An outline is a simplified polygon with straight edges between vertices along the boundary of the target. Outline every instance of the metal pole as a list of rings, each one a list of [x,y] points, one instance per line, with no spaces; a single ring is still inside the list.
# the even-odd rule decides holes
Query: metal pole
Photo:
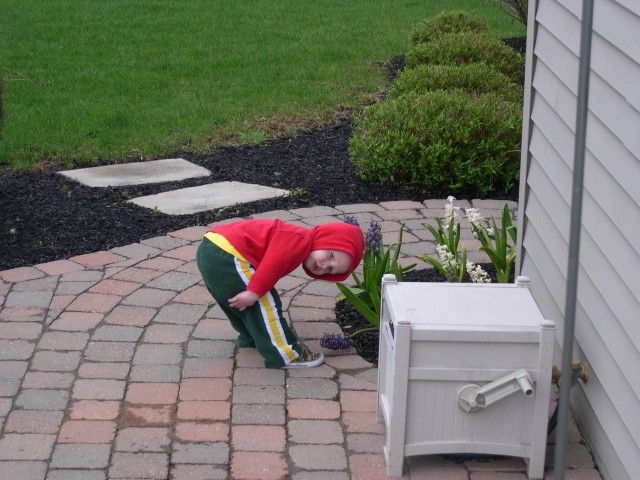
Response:
[[[571,371],[573,350],[576,304],[579,262],[580,236],[582,217],[582,205],[587,114],[593,15],[593,0],[583,0],[579,68],[576,124],[572,195],[566,296],[562,356],[562,361],[559,398],[554,467],[555,472],[554,476],[555,480],[564,480],[565,461],[571,384]]]

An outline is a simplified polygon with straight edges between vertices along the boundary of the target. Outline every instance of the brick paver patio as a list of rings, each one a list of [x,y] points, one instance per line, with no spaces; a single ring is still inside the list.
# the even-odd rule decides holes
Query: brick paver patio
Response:
[[[207,227],[193,227],[132,245],[0,273],[0,479],[39,480],[169,479],[180,480],[228,479],[371,480],[387,478],[383,452],[385,427],[375,421],[377,369],[352,351],[338,353],[325,350],[326,362],[321,367],[305,370],[265,370],[255,349],[237,349],[233,330],[202,285],[194,260],[194,251]],[[394,240],[402,222],[406,224],[404,262],[428,266],[416,255],[433,253],[434,244],[421,223],[442,215],[445,200],[402,202],[309,208],[260,214],[260,218],[281,218],[307,227],[353,214],[365,229],[370,220],[381,221],[386,240]],[[285,307],[297,332],[312,349],[319,349],[319,339],[324,332],[337,332],[333,310],[337,286],[307,278],[300,268],[278,284]],[[524,461],[516,458],[478,458],[424,456],[407,459],[404,480],[518,480],[526,478]],[[600,477],[574,423],[570,426],[567,479],[596,480]],[[467,227],[463,233],[473,261],[485,261]],[[503,202],[478,201],[483,212],[500,212]],[[551,435],[547,465],[552,466],[553,439]],[[554,478],[550,467],[546,478]]]

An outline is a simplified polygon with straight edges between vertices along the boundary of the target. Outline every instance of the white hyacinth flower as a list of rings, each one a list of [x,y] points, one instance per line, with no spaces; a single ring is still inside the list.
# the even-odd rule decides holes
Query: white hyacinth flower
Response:
[[[491,280],[488,275],[487,272],[482,269],[480,265],[476,265],[472,262],[467,262],[466,267],[467,272],[469,275],[473,283],[491,283]]]
[[[453,203],[456,197],[450,196],[447,199],[448,203],[445,206],[445,222],[444,229],[448,231],[452,218],[454,225],[459,222],[460,216],[459,212],[460,208],[459,206],[454,206]]]
[[[458,264],[456,257],[449,249],[447,245],[437,245],[435,248],[441,264],[444,269],[451,274],[452,274],[456,271]]]
[[[446,245],[437,245],[435,248],[441,262],[446,262],[448,258],[448,249]]]
[[[479,209],[471,207],[473,208],[466,208],[465,213],[469,222],[477,228],[481,228],[484,217],[480,213]]]

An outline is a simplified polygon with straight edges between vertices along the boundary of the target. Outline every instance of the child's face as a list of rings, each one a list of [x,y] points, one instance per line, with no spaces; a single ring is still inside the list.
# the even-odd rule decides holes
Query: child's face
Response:
[[[348,253],[338,250],[314,250],[309,255],[304,262],[305,267],[311,272],[316,275],[335,274],[340,274],[347,273],[351,264],[351,257]]]

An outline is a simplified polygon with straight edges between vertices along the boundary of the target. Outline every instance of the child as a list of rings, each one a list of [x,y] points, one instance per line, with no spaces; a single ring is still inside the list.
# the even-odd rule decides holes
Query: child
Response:
[[[276,282],[302,264],[304,271],[311,277],[335,282],[344,281],[360,262],[364,248],[364,236],[359,227],[344,223],[329,223],[308,229],[276,220],[255,219],[238,221],[213,227],[205,235],[196,253],[197,264],[207,288],[218,303],[239,335],[237,342],[240,347],[255,347],[263,357],[267,368],[291,368],[312,367],[320,365],[324,358],[322,354],[309,351],[289,328],[283,316],[281,302],[275,287]]]

